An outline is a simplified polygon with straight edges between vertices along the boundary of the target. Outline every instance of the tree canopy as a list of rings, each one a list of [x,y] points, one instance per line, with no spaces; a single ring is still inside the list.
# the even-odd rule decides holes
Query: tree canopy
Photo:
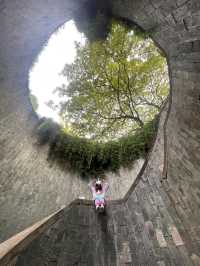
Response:
[[[87,42],[83,45],[76,43],[77,55],[75,61],[71,64],[66,64],[62,73],[66,78],[66,83],[56,89],[62,99],[58,107],[66,128],[66,129],[75,135],[89,138],[97,140],[109,140],[132,134],[139,128],[143,128],[146,123],[152,120],[159,111],[168,93],[168,76],[165,58],[161,55],[159,50],[150,39],[123,25],[114,22],[110,33],[105,41]]]
[[[84,177],[98,175],[107,171],[118,171],[121,166],[128,167],[138,158],[145,157],[151,146],[158,123],[158,114],[168,94],[168,78],[167,67],[165,59],[154,45],[152,41],[143,34],[118,23],[113,23],[111,31],[104,41],[100,40],[92,43],[88,41],[83,45],[76,43],[77,56],[72,64],[65,65],[62,73],[66,78],[66,83],[55,90],[60,96],[61,102],[56,106],[53,100],[49,101],[48,106],[59,110],[65,128],[48,119],[41,119],[37,128],[38,144],[44,144],[49,143],[49,159],[58,161]]]

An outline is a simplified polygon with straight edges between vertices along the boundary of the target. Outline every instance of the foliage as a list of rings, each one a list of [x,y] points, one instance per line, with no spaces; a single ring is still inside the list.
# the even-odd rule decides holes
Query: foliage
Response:
[[[43,144],[50,144],[49,155],[49,159],[58,161],[63,165],[70,167],[71,170],[79,174],[83,177],[96,176],[101,174],[106,171],[117,171],[122,166],[126,167],[130,166],[133,161],[137,159],[145,156],[149,149],[156,129],[157,119],[151,122],[145,124],[143,128],[136,131],[134,135],[130,135],[123,137],[116,141],[110,141],[106,143],[98,143],[91,140],[70,135],[64,132],[62,128],[50,119],[43,118],[37,128],[38,143]]]
[[[32,94],[30,94],[29,97],[34,111],[36,112],[37,111],[39,106],[38,101],[36,96]]]
[[[129,28],[118,23],[113,23],[111,32],[104,41],[100,40],[92,43],[88,42],[84,45],[76,43],[77,57],[73,63],[64,67],[63,74],[67,79],[66,84],[56,90],[63,99],[57,107],[51,100],[47,105],[54,109],[59,108],[61,117],[65,124],[63,128],[52,121],[48,119],[43,119],[37,129],[38,142],[41,144],[50,144],[49,159],[58,161],[63,165],[84,177],[101,175],[104,171],[118,171],[120,167],[130,167],[133,161],[146,155],[149,150],[156,130],[157,120],[157,115],[166,98],[168,91],[168,78],[165,59],[160,54],[158,49],[154,46],[152,41],[146,37],[143,33],[131,30]],[[98,11],[94,16],[96,24],[98,21]]]
[[[125,26],[118,23],[113,23],[112,29],[106,40],[91,43],[89,42],[83,45],[77,43],[76,47],[77,51],[77,56],[74,63],[66,65],[63,71],[63,75],[67,78],[69,84],[56,89],[62,99],[59,107],[61,116],[74,135],[91,138],[97,140],[111,140],[116,139],[126,134],[132,134],[139,128],[143,128],[146,122],[150,122],[159,111],[168,93],[168,76],[165,59],[161,56],[158,50],[150,39],[146,38],[144,34],[137,34],[132,30]]]
[[[39,145],[43,145],[49,143],[51,143],[55,138],[60,130],[60,126],[57,123],[53,122],[53,120],[49,118],[41,118],[37,126],[36,133],[36,134],[38,137],[38,143]]]

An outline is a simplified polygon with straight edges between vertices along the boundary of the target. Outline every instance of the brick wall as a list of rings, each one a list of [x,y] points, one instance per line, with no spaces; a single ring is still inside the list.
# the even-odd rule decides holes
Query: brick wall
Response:
[[[49,166],[46,160],[47,153],[45,149],[39,150],[34,146],[34,140],[31,136],[33,128],[37,120],[33,114],[28,98],[28,72],[32,63],[44,44],[57,27],[72,17],[72,11],[78,7],[78,2],[63,0],[55,1],[51,0],[47,2],[43,0],[37,2],[32,0],[28,1],[22,0],[18,1],[0,1],[0,34],[1,38],[0,61],[0,142],[1,146],[0,155],[0,222],[1,238],[4,239],[52,212],[79,194],[87,188],[79,178],[61,171],[57,165]],[[164,51],[167,56],[171,81],[170,114],[166,127],[166,158],[167,180],[163,184],[170,197],[170,203],[183,222],[184,227],[191,231],[196,241],[200,240],[198,230],[200,195],[199,173],[200,169],[199,158],[199,97],[200,93],[199,74],[200,67],[199,60],[200,23],[199,19],[200,5],[199,0],[124,0],[111,1],[113,15],[136,23],[149,32],[159,47]]]

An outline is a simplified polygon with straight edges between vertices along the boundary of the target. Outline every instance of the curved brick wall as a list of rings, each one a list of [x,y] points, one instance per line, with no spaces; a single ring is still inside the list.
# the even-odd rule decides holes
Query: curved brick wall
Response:
[[[175,210],[170,198],[160,181],[162,177],[161,167],[164,159],[163,146],[163,125],[165,121],[167,107],[161,115],[157,137],[154,146],[137,179],[124,199],[116,201],[111,201],[107,202],[106,213],[98,215],[95,211],[92,201],[75,201],[69,206],[53,216],[47,222],[40,226],[37,224],[12,238],[0,246],[0,262],[3,265],[10,265],[9,263],[19,266],[31,265],[29,266],[57,265],[104,266],[141,265],[156,266],[154,265],[186,266],[199,265],[200,261],[200,250],[198,245],[198,241],[194,241],[194,236],[190,231],[190,225],[184,226],[178,214]],[[1,253],[7,254],[1,259]],[[33,230],[39,226],[41,230]],[[10,251],[9,246],[15,247]]]
[[[90,199],[91,195],[87,185],[89,180],[84,181],[79,177],[60,169],[56,164],[50,165],[47,161],[47,147],[40,148],[35,145],[35,140],[32,133],[33,129],[37,122],[37,118],[32,111],[28,96],[28,75],[30,67],[46,42],[54,31],[61,25],[72,18],[72,12],[78,8],[81,1],[47,1],[41,1],[38,3],[31,1],[0,1],[0,33],[1,37],[0,60],[0,242],[59,209],[64,205],[68,204],[73,200],[79,197],[84,197]],[[135,178],[143,163],[143,160],[138,160],[133,166],[131,170],[121,169],[118,175],[107,173],[107,179],[110,184],[109,199],[114,199],[123,197],[129,188]]]
[[[57,27],[72,17],[72,11],[78,8],[78,1],[61,0],[55,1],[51,0],[47,2],[43,0],[38,2],[31,0],[27,1],[23,0],[17,1],[0,1],[0,34],[1,38],[0,47],[0,127],[1,131],[0,140],[1,145],[0,156],[0,175],[1,179],[0,194],[0,226],[2,240],[53,211],[61,205],[76,196],[77,182],[82,182],[77,178],[74,182],[74,191],[71,187],[71,175],[66,179],[66,174],[60,172],[56,165],[50,168],[46,162],[46,150],[39,151],[35,148],[31,133],[36,121],[31,109],[28,99],[27,78],[29,67],[44,43]],[[162,186],[168,196],[161,193],[158,197],[163,197],[163,201],[170,206],[171,216],[180,224],[180,228],[187,231],[186,236],[191,236],[191,241],[188,247],[195,256],[199,255],[200,230],[199,226],[200,214],[200,161],[200,118],[199,114],[200,106],[200,80],[199,76],[200,66],[200,0],[116,0],[111,2],[112,15],[135,22],[150,33],[158,46],[162,48],[166,55],[168,60],[171,83],[170,111],[165,127],[165,155],[164,176],[168,178],[162,182]]]

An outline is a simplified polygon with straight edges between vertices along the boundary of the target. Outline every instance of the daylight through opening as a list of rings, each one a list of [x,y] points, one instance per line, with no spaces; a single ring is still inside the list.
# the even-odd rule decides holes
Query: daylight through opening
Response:
[[[107,168],[113,170],[118,169],[120,164],[126,166],[134,160],[145,156],[149,149],[154,134],[157,117],[168,96],[169,90],[169,80],[166,60],[162,53],[154,44],[147,34],[136,28],[132,28],[113,20],[111,29],[106,39],[90,42],[83,34],[79,33],[73,21],[70,21],[63,25],[50,39],[39,56],[30,72],[30,97],[33,107],[40,117],[47,117],[42,119],[38,130],[41,143],[54,139],[54,145],[56,138],[57,143],[53,153],[59,150],[59,157],[66,157],[78,148],[80,154],[87,153],[81,163],[81,169],[90,168],[92,160],[97,157],[97,153],[101,155],[95,164],[101,165],[101,169]],[[107,153],[116,153],[117,161],[110,167],[110,158]],[[107,157],[105,165],[100,164],[102,153]],[[85,147],[80,152],[80,143]],[[75,159],[72,155],[71,161],[77,160],[77,154]],[[69,146],[72,142],[76,148]],[[129,149],[128,156],[124,155]],[[133,148],[133,155],[129,153]]]

